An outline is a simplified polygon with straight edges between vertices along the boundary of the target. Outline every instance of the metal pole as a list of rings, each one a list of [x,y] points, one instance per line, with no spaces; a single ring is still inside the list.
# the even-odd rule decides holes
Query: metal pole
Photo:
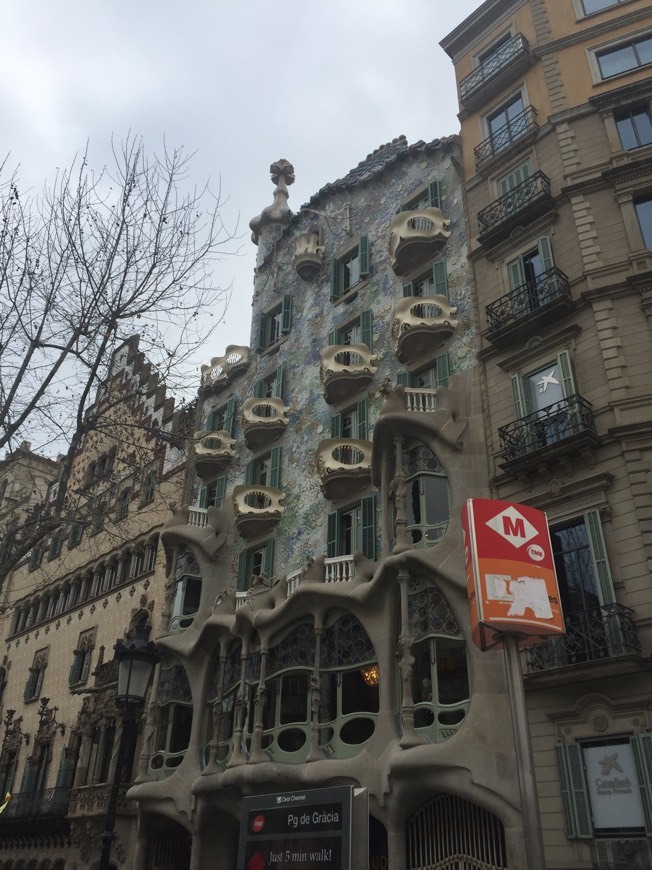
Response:
[[[521,800],[527,866],[528,870],[544,870],[545,862],[534,767],[520,662],[519,639],[517,634],[505,633],[502,637],[504,652],[507,685],[514,736],[514,741]]]
[[[121,735],[111,791],[105,822],[105,828],[101,836],[101,850],[99,866],[98,870],[110,870],[110,861],[112,845],[116,835],[114,830],[121,782],[121,774],[128,759],[133,737],[135,736],[135,710],[131,704],[121,710]]]

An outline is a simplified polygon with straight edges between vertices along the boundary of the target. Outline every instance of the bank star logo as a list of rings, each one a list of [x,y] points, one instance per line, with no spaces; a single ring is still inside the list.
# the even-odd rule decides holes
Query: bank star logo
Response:
[[[490,528],[516,547],[520,547],[528,542],[538,535],[538,531],[534,527],[514,506],[511,506],[495,516],[486,523]]]
[[[598,762],[601,766],[601,772],[602,776],[608,776],[612,770],[623,774],[623,770],[617,759],[618,759],[618,752],[616,752],[612,755],[606,755]]]

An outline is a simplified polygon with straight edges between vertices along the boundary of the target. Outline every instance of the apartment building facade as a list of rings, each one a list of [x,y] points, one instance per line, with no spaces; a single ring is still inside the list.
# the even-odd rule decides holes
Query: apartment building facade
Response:
[[[441,42],[453,61],[458,83],[470,257],[474,272],[491,495],[545,509],[549,520],[567,632],[565,638],[531,648],[523,661],[547,868],[649,867],[652,860],[652,722],[649,707],[652,587],[650,583],[650,463],[652,455],[650,279],[652,275],[652,9],[646,0],[488,0]]]
[[[0,850],[3,870],[28,866],[64,870],[94,866],[98,860],[121,732],[120,715],[115,703],[117,674],[113,645],[143,622],[157,631],[162,621],[166,579],[163,555],[158,538],[172,501],[181,500],[185,463],[185,446],[174,404],[138,347],[135,337],[114,352],[107,382],[100,388],[96,402],[98,425],[87,433],[72,466],[66,523],[51,534],[13,570],[3,591],[0,623],[3,663],[2,723],[0,727],[0,791],[9,798],[0,815]],[[132,758],[123,767],[113,858],[115,868],[131,866],[136,816],[135,804],[125,799],[139,751],[132,745]],[[58,465],[40,457],[31,457],[31,466],[55,468],[34,507],[44,514],[58,484]],[[26,462],[24,450],[16,456],[21,468]]]
[[[485,868],[525,867],[517,781],[501,653],[481,653],[470,641],[460,513],[467,497],[488,494],[480,387],[457,137],[410,145],[402,137],[373,152],[345,177],[325,186],[294,215],[286,204],[295,172],[286,160],[271,165],[275,199],[250,225],[258,248],[251,347],[231,347],[204,367],[195,444],[193,501],[169,520],[161,536],[176,591],[170,623],[157,642],[163,656],[144,754],[149,768],[131,792],[140,807],[136,868],[235,866],[244,797],[344,785],[367,789],[369,866],[402,870],[469,862]],[[366,825],[354,837],[356,868],[367,850]],[[276,866],[273,851],[247,857],[248,866]],[[348,866],[326,849],[324,866]]]

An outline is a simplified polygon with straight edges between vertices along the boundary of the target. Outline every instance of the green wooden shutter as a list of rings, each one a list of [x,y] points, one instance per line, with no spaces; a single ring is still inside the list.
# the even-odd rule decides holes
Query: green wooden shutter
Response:
[[[507,264],[509,282],[511,290],[514,290],[521,286],[525,283],[525,279],[521,257]]]
[[[652,734],[645,733],[630,736],[629,740],[632,747],[636,764],[640,791],[646,822],[646,832],[649,836],[652,832]]]
[[[263,556],[263,571],[269,579],[273,576],[274,562],[274,540],[270,540],[265,544],[265,548]]]
[[[560,778],[561,791],[564,808],[566,833],[569,838],[593,838],[592,820],[589,800],[586,787],[584,769],[581,746],[577,744],[568,744],[561,742],[556,744],[556,749]]]
[[[281,446],[276,446],[271,450],[270,459],[270,465],[269,484],[271,487],[278,488],[280,487],[281,455]]]
[[[440,261],[435,263],[433,267],[433,286],[434,284],[435,295],[442,295],[448,300],[447,263],[444,259]]]
[[[84,651],[82,659],[82,665],[80,679],[81,682],[85,682],[88,678],[92,656],[92,652],[89,648],[88,650]]]
[[[268,339],[267,335],[268,331],[268,318],[266,314],[261,314],[259,320],[257,343],[257,348],[259,351],[265,349],[268,343]]]
[[[538,241],[538,246],[539,252],[542,262],[542,268],[544,273],[553,267],[553,259],[549,237],[541,237]]]
[[[368,236],[360,236],[358,250],[360,270],[360,277],[363,277],[369,274],[370,267],[369,262],[369,241]]]
[[[368,416],[367,409],[367,399],[362,399],[357,404],[357,436],[359,440],[367,440],[367,434],[368,430],[367,425],[367,420]]]
[[[575,388],[569,352],[567,351],[563,351],[558,354],[557,359],[560,371],[562,382],[562,390],[563,396],[567,398],[575,394]]]
[[[281,319],[281,333],[286,334],[290,332],[292,320],[292,295],[285,295],[282,302]]]
[[[331,438],[342,438],[342,416],[340,412],[339,414],[333,415],[331,419]]]
[[[337,337],[337,332],[338,331],[334,330],[328,333],[328,345],[330,346],[334,346],[338,344]]]
[[[528,405],[527,398],[525,394],[522,376],[519,373],[511,376],[512,389],[515,412],[516,419],[519,420],[528,415]]]
[[[245,485],[253,485],[254,481],[254,460],[250,460],[247,464],[245,470]]]
[[[227,403],[224,418],[224,430],[227,431],[230,436],[233,436],[233,432],[235,416],[235,398],[231,397]]]
[[[213,409],[209,414],[207,419],[206,428],[207,432],[211,432],[215,431],[216,419],[219,415],[217,409]]]
[[[344,266],[338,259],[332,259],[330,266],[330,277],[331,299],[333,301],[338,299],[342,292],[344,273]]]
[[[364,310],[360,317],[360,325],[361,343],[366,345],[371,352],[373,349],[373,315],[371,310]]]
[[[436,387],[442,386],[447,387],[448,386],[449,372],[449,358],[447,353],[444,353],[437,356],[435,361],[436,365],[435,374],[435,381]]]
[[[285,372],[285,361],[276,368],[272,391],[272,395],[275,397],[281,398],[283,393]]]
[[[72,784],[75,767],[75,760],[70,748],[65,748],[62,753],[56,780],[55,788],[69,788]]]
[[[81,653],[76,651],[73,654],[73,659],[69,674],[69,685],[73,685],[80,681],[81,665]]]
[[[369,496],[361,500],[361,515],[362,549],[363,554],[367,559],[375,560],[376,556],[376,529],[375,506],[375,500],[374,496]]]
[[[339,511],[328,514],[327,527],[327,558],[333,558],[339,555],[340,519]]]
[[[434,181],[429,184],[428,192],[429,196],[430,207],[441,208],[441,200],[440,181]]]
[[[254,390],[254,398],[262,398],[265,396],[267,384],[265,380],[260,380],[255,383]]]
[[[208,501],[208,487],[204,486],[199,489],[199,499],[198,506],[201,508],[206,508]]]
[[[413,282],[408,282],[403,285],[403,297],[412,297],[414,294],[414,289]]]
[[[609,604],[615,601],[613,582],[607,555],[600,517],[598,510],[594,509],[584,513],[584,519],[588,534],[590,550],[596,577],[598,581],[598,593],[601,604]]]
[[[28,759],[24,768],[20,791],[22,793],[32,794],[35,789],[37,769],[35,761]]]
[[[240,552],[238,560],[238,591],[246,591],[248,587],[249,583],[248,573],[249,553],[246,549]]]
[[[214,506],[219,508],[224,497],[226,488],[227,478],[226,474],[216,478],[215,485]]]
[[[410,374],[406,371],[401,371],[397,373],[397,384],[404,387],[410,387]]]

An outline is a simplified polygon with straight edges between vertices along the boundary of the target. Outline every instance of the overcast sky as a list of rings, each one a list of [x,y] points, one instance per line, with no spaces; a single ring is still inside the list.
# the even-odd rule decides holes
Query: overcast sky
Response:
[[[231,227],[239,220],[242,256],[223,260],[216,278],[223,286],[233,282],[232,304],[211,345],[198,354],[198,364],[223,353],[227,343],[248,343],[255,248],[249,240],[248,222],[273,200],[268,166],[283,157],[295,166],[296,182],[290,190],[290,206],[294,211],[327,182],[340,178],[376,147],[403,133],[410,143],[459,132],[453,67],[438,42],[482,3],[473,0],[189,0],[0,0],[0,105],[2,113],[0,154],[10,153],[10,164],[20,163],[22,178],[37,189],[90,140],[92,166],[100,168],[108,159],[111,135],[122,140],[129,131],[143,136],[149,151],[161,151],[162,141],[197,153],[191,165],[193,181],[201,185],[209,176],[229,200],[221,212]]]

